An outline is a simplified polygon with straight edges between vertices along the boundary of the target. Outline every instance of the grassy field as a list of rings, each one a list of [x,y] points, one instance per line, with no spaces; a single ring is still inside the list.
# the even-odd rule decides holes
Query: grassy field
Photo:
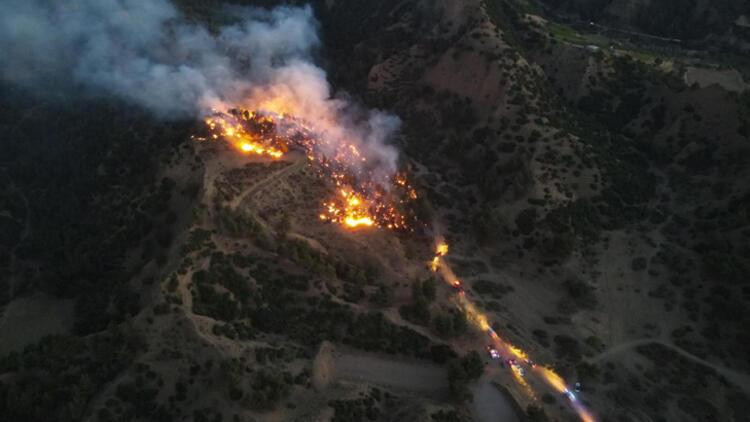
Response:
[[[549,22],[546,25],[548,32],[553,38],[559,41],[580,46],[596,46],[603,50],[616,44],[609,38],[600,34],[581,34],[570,27],[559,23]],[[652,64],[660,60],[664,62],[671,61],[668,57],[646,49],[633,46],[623,45],[619,45],[616,49],[618,54],[629,56],[635,60],[641,61],[648,64]]]
[[[552,22],[547,23],[547,28],[551,36],[558,40],[570,43],[583,45],[588,44],[587,39],[569,27],[564,25]]]

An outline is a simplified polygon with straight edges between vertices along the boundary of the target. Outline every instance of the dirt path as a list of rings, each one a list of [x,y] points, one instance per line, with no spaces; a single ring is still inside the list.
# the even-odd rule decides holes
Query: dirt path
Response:
[[[406,328],[426,337],[431,341],[438,344],[447,342],[445,340],[440,338],[430,332],[430,330],[423,326],[421,326],[405,320],[401,316],[397,307],[391,307],[381,311],[383,316],[390,322],[398,326]],[[339,304],[345,305],[364,313],[371,312],[378,309],[375,307],[370,307],[361,304],[348,302],[335,295],[326,288],[325,293],[331,294],[331,300]],[[462,351],[462,348],[456,348],[454,344],[454,350]]]
[[[280,170],[273,173],[259,182],[253,185],[244,192],[239,195],[231,201],[230,206],[232,209],[236,209],[244,200],[259,191],[263,189],[273,182],[290,174],[304,167],[308,160],[299,157],[296,161]]]
[[[688,359],[714,370],[736,386],[743,390],[745,393],[750,394],[750,375],[742,373],[730,368],[715,364],[692,354],[677,346],[665,341],[657,339],[641,339],[619,344],[609,348],[603,352],[589,359],[589,362],[596,363],[609,357],[629,350],[640,345],[658,344],[668,348]]]
[[[427,328],[410,322],[403,319],[397,308],[393,307],[383,311],[383,313],[387,320],[396,325],[407,328],[420,334],[426,337],[431,341],[438,344],[446,342],[444,340],[439,338],[430,332]]]

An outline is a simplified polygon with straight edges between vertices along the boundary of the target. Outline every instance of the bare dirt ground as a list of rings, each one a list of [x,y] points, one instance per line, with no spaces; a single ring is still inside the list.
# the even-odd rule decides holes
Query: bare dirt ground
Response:
[[[444,398],[448,396],[448,386],[447,371],[442,367],[421,362],[405,360],[362,352],[339,349],[333,352],[333,378],[339,381],[372,384],[391,389],[416,393],[437,398]]]
[[[473,409],[476,419],[481,422],[518,422],[519,420],[514,408],[508,400],[496,386],[492,384],[489,376],[486,375],[481,378],[476,386],[472,389],[473,397]]]
[[[325,342],[316,357],[313,369],[313,379],[317,388],[339,385],[345,386],[352,384],[377,386],[395,391],[443,401],[449,397],[447,373],[446,368],[422,362],[342,348],[337,348]],[[472,409],[478,422],[519,422],[516,410],[509,400],[492,382],[496,377],[494,372],[487,372],[472,389],[473,396]]]
[[[37,294],[32,296],[18,298],[9,303],[0,321],[0,356],[13,351],[20,351],[27,345],[35,342],[47,335],[67,333],[73,325],[73,301],[53,298],[44,294]]]
[[[315,389],[319,391],[329,386],[332,378],[334,367],[333,356],[334,350],[334,346],[327,341],[322,343],[313,363],[312,376],[312,383]]]
[[[701,87],[707,87],[711,85],[718,85],[730,92],[741,92],[748,89],[748,84],[744,82],[741,74],[736,69],[729,69],[719,70],[690,67],[686,70],[684,77],[685,83],[689,85],[696,83]]]

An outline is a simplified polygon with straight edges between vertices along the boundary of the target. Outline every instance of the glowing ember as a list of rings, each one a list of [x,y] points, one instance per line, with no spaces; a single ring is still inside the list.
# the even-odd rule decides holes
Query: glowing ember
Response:
[[[240,145],[240,149],[245,152],[252,153],[259,155],[265,155],[269,156],[273,158],[280,158],[283,156],[283,152],[270,147],[265,147],[257,143],[247,142],[242,142]]]
[[[211,139],[217,139],[221,138],[245,153],[269,157],[274,159],[278,159],[282,157],[286,151],[286,147],[283,143],[275,142],[266,139],[258,140],[254,133],[251,133],[246,126],[241,124],[241,121],[222,114],[217,114],[212,117],[204,120],[211,133]]]
[[[440,240],[436,247],[435,255],[430,262],[430,267],[433,272],[437,272],[440,266],[441,262],[441,258],[447,254],[448,250],[448,245],[444,240]],[[456,280],[452,281],[454,285],[460,286],[460,281]]]
[[[372,226],[375,222],[369,217],[353,217],[349,216],[344,219],[344,223],[349,227],[368,226]]]
[[[328,214],[322,214],[321,219],[342,223],[351,228],[361,227],[363,226],[368,227],[373,226],[375,222],[369,213],[369,205],[359,194],[347,189],[339,189],[340,197],[335,200],[324,204]]]
[[[436,255],[439,256],[444,256],[447,254],[449,247],[448,249],[448,244],[443,241],[439,243],[438,244],[436,248]]]
[[[269,112],[238,110],[234,109],[224,113],[217,112],[205,121],[210,135],[199,140],[215,140],[222,139],[236,147],[240,152],[279,159],[290,149],[298,149],[304,153],[321,178],[325,179],[335,187],[338,194],[323,204],[324,210],[319,216],[321,220],[340,224],[346,228],[377,227],[402,230],[409,228],[409,223],[415,218],[408,211],[407,202],[417,199],[416,190],[410,186],[403,174],[376,178],[364,155],[354,144],[344,141],[334,141],[316,132],[313,126],[302,120],[289,115]]]

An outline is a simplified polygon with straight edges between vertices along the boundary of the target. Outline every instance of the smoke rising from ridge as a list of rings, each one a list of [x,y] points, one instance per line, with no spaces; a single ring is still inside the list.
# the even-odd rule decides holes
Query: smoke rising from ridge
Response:
[[[164,118],[203,117],[213,109],[224,110],[235,107],[260,108],[275,112],[287,112],[309,121],[326,136],[359,144],[370,165],[379,167],[375,173],[391,174],[396,168],[396,151],[385,142],[393,136],[400,126],[399,118],[377,110],[368,110],[358,106],[343,95],[334,96],[324,70],[314,64],[311,54],[321,45],[317,30],[318,24],[310,7],[277,7],[271,10],[234,7],[226,11],[232,22],[211,32],[199,25],[188,22],[168,0],[78,0],[63,2],[36,0],[6,0],[0,23],[0,79],[23,87],[38,95],[59,94],[89,97],[114,96],[143,107]]]

